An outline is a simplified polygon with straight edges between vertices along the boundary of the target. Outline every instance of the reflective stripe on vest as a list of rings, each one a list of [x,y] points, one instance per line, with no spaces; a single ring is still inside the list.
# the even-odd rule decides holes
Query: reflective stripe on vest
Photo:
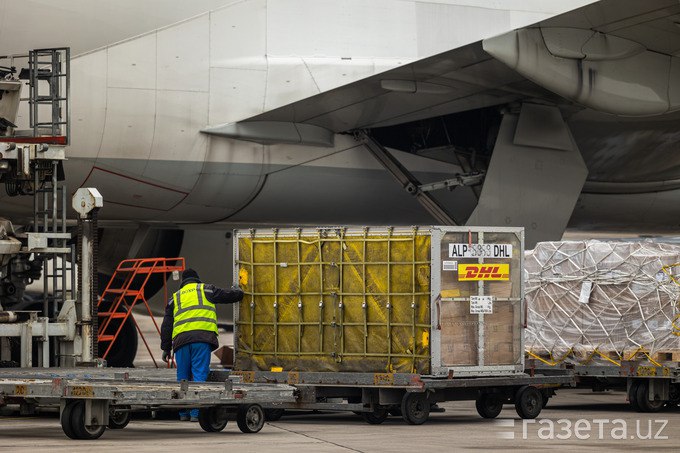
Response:
[[[218,333],[216,309],[214,304],[207,300],[205,293],[203,284],[190,283],[184,286],[177,292],[173,294],[173,315],[174,319],[172,335],[173,340],[178,334],[189,331],[202,330]]]

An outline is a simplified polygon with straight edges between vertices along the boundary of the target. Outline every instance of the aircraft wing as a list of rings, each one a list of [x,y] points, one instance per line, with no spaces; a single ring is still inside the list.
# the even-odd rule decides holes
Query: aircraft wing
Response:
[[[414,62],[255,116],[231,126],[233,131],[257,122],[295,124],[299,133],[304,126],[334,133],[392,125],[522,100],[540,100],[555,104],[577,104],[624,115],[642,114],[664,113],[680,105],[680,2],[676,0],[603,0],[506,35],[481,41]]]
[[[530,96],[545,96],[549,94],[485,52],[480,41],[473,44],[405,65],[256,116],[246,121],[279,121],[309,124],[322,127],[337,133],[354,129],[386,126],[451,113],[505,103]]]

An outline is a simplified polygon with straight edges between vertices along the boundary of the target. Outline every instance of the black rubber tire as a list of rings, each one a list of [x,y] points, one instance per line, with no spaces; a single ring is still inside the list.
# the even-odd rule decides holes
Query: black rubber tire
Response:
[[[387,419],[388,415],[388,411],[386,407],[382,406],[376,406],[373,412],[362,412],[361,415],[364,420],[369,424],[373,425],[377,425],[383,423]]]
[[[629,403],[632,409],[637,412],[641,412],[638,402],[638,398],[637,394],[640,383],[640,380],[633,380],[630,387],[628,391],[628,397]]]
[[[284,415],[285,411],[285,409],[275,409],[269,408],[271,409],[265,409],[265,417],[266,421],[270,421],[274,422],[280,420],[280,418]]]
[[[94,427],[89,427],[85,425],[85,401],[76,401],[72,408],[70,419],[73,432],[75,433],[76,439],[85,440],[95,440],[102,436],[106,429],[106,425],[101,425]]]
[[[649,382],[646,380],[641,381],[637,389],[637,403],[639,407],[640,412],[644,412],[649,413],[658,412],[665,406],[665,401],[649,401],[648,397],[649,387]]]
[[[490,393],[481,393],[475,402],[477,411],[481,417],[488,419],[492,419],[497,417],[501,412],[503,408],[503,402],[500,396],[496,394]]]
[[[239,429],[244,433],[256,433],[260,431],[264,425],[265,421],[265,417],[263,409],[257,404],[252,404],[250,405],[240,405],[238,409],[236,418]]]
[[[108,425],[107,425],[109,429],[122,429],[126,427],[129,423],[131,419],[132,415],[129,406],[121,406],[110,411],[109,416],[109,421]],[[120,409],[122,410],[115,410]]]
[[[515,395],[515,407],[518,415],[524,419],[535,419],[540,413],[543,407],[543,395],[537,388],[530,386],[522,386],[517,391]]]
[[[77,439],[76,434],[73,428],[71,421],[71,415],[74,405],[77,401],[72,400],[67,402],[61,414],[60,419],[62,429],[66,436],[72,439]]]
[[[431,401],[429,401],[427,392],[420,393],[408,392],[403,396],[401,406],[402,418],[409,424],[420,425],[426,422],[429,417]]]
[[[220,432],[228,425],[228,419],[224,408],[218,407],[199,408],[198,423],[205,432]]]

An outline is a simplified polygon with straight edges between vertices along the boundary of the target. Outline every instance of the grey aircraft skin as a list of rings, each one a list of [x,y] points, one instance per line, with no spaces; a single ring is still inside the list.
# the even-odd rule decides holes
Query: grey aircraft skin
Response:
[[[71,46],[71,132],[65,166],[67,188],[97,187],[103,195],[100,271],[108,276],[122,258],[181,255],[211,283],[231,285],[231,228],[306,225],[414,225],[435,223],[431,214],[374,158],[356,132],[366,131],[423,184],[447,180],[461,174],[484,174],[483,183],[429,192],[456,223],[526,227],[528,248],[543,240],[560,240],[566,228],[677,235],[680,223],[680,0],[593,0],[492,2],[485,0],[376,0],[369,5],[357,0],[205,0],[189,2],[75,0],[15,2],[0,0],[0,53],[12,54],[40,47]],[[31,198],[0,195],[0,216],[25,226],[33,214]],[[27,122],[26,110],[19,110],[17,125]]]
[[[570,211],[568,227],[580,229],[594,228],[672,232],[678,227],[670,201],[680,196],[680,170],[674,161],[678,143],[678,114],[672,112],[643,116],[621,115],[588,107],[588,99],[573,100],[518,74],[481,49],[487,44],[471,43],[371,77],[324,91],[315,77],[320,94],[304,97],[304,87],[289,99],[300,99],[278,108],[260,108],[261,114],[248,117],[236,106],[223,117],[239,119],[236,124],[253,124],[263,120],[320,126],[333,135],[333,146],[313,146],[302,137],[296,145],[275,137],[254,138],[219,132],[219,117],[206,123],[198,119],[177,122],[147,121],[141,96],[156,90],[155,108],[147,113],[173,117],[183,98],[172,98],[168,113],[163,112],[165,89],[189,94],[191,88],[161,80],[160,65],[155,70],[156,82],[149,91],[138,73],[130,84],[110,66],[141,65],[135,59],[136,43],[148,40],[147,34],[98,50],[91,45],[109,45],[105,41],[82,47],[87,34],[69,43],[84,54],[74,58],[72,133],[66,166],[67,184],[72,190],[87,184],[99,188],[108,203],[101,216],[103,221],[144,222],[157,227],[184,228],[192,224],[413,224],[433,222],[431,216],[382,169],[358,142],[343,134],[358,129],[407,127],[420,120],[487,108],[506,111],[526,103],[552,104],[559,108],[588,171],[578,197],[554,208]],[[544,29],[584,28],[585,17],[591,30],[606,30],[613,37],[635,37],[649,49],[669,54],[675,68],[680,45],[677,1],[655,1],[642,6],[632,1],[623,6],[607,0],[569,11],[589,2],[563,6],[566,13],[537,24]],[[182,36],[193,21],[199,29],[204,22],[212,31],[218,24],[219,12],[232,14],[235,21],[264,2],[251,0],[236,8],[216,0],[176,12],[159,14],[152,7],[120,5],[132,14],[150,14],[143,24],[127,23],[127,33],[144,32],[146,27],[160,27],[155,36],[156,59],[161,59],[161,34]],[[424,183],[443,180],[469,169],[454,153],[430,155],[427,149],[414,149],[414,144],[403,142],[391,147],[398,159]],[[465,223],[477,205],[481,191],[466,187],[433,194],[459,223]],[[391,78],[403,80],[404,70],[421,66],[427,69],[414,83],[430,79],[454,92],[416,94],[384,89]],[[3,215],[20,223],[30,215],[30,201],[2,195]],[[486,172],[492,159],[497,123],[481,130],[490,147],[473,150],[481,155],[474,168]],[[464,62],[475,70],[477,89],[467,89],[471,80],[446,72]],[[96,13],[75,1],[64,6],[74,20]],[[567,225],[544,227],[536,239],[558,239]],[[126,108],[114,103],[127,85],[134,98]],[[101,73],[107,80],[102,107],[97,84]],[[19,40],[6,30],[7,47],[15,52]],[[93,67],[102,54],[110,69],[99,72]],[[15,6],[2,3],[8,28]],[[179,128],[195,126],[188,139],[181,138]],[[533,222],[519,216],[510,223],[528,226]],[[172,25],[172,21],[198,14],[184,25]],[[382,89],[377,90],[367,83],[379,78]],[[634,106],[639,99],[625,99],[620,103]],[[217,8],[203,21],[201,12]],[[99,109],[106,112],[102,121],[95,118]],[[110,32],[109,41],[126,37]],[[397,50],[389,49],[398,55],[399,40],[391,37]],[[187,147],[172,149],[174,140]],[[429,51],[446,50],[446,43]],[[640,27],[654,25],[656,33]],[[267,80],[269,90],[277,87]],[[678,90],[672,82],[668,91]]]

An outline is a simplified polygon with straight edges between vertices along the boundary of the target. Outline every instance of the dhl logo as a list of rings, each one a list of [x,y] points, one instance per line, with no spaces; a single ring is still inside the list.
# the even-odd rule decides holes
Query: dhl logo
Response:
[[[460,281],[470,281],[489,280],[494,281],[505,280],[509,280],[509,264],[505,263],[506,264],[458,264],[458,276]]]

